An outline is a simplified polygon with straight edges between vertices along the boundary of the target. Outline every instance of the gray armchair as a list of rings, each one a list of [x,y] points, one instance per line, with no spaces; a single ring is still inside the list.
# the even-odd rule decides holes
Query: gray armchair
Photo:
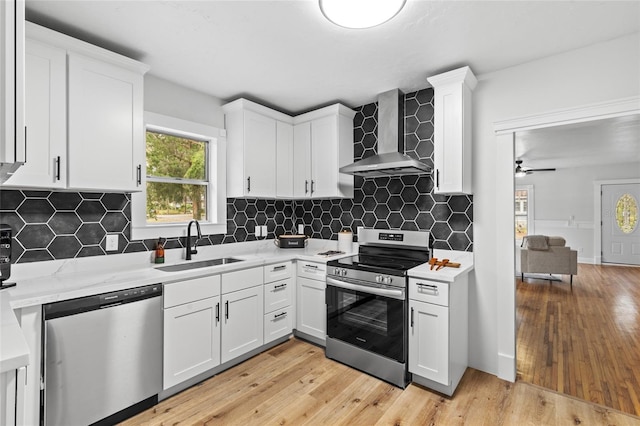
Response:
[[[572,281],[573,275],[577,275],[577,251],[565,246],[566,242],[564,238],[560,237],[534,236],[529,236],[524,239],[521,250],[521,277],[524,281],[524,273],[531,273],[558,274],[570,275],[570,285],[572,290]]]

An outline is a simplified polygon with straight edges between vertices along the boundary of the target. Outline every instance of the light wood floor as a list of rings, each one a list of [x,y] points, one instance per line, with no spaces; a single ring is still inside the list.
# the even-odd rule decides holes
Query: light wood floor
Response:
[[[511,383],[469,368],[452,399],[412,384],[403,390],[326,358],[323,349],[294,338],[175,396],[128,420],[124,425],[410,425],[616,425],[640,425],[640,419],[522,382]]]
[[[562,283],[525,279],[524,283],[517,281],[517,380],[525,381],[628,413],[640,415],[640,267],[609,266],[580,264],[571,293],[567,275]]]

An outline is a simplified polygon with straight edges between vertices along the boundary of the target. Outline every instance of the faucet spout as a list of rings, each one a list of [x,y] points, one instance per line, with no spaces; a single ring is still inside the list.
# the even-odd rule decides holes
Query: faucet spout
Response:
[[[200,225],[197,220],[193,220],[188,223],[187,228],[186,249],[186,253],[185,260],[191,260],[193,254],[197,254],[197,246],[198,242],[202,237]],[[194,242],[192,249],[191,245],[191,225],[195,223],[196,226],[197,236]]]

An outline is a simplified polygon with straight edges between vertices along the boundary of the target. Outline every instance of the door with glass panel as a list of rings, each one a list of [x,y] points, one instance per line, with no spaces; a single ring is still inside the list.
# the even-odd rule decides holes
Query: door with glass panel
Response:
[[[602,237],[602,263],[611,263],[640,265],[640,228],[638,214],[640,204],[640,183],[632,183],[628,184],[618,184],[602,185],[601,202],[602,225],[601,229]]]

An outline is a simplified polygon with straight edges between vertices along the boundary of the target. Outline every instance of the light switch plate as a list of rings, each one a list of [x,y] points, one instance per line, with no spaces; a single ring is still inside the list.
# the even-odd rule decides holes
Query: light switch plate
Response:
[[[268,234],[267,225],[262,225],[261,228],[261,236],[266,237]]]
[[[255,237],[261,237],[262,235],[262,227],[258,225],[257,224],[254,228],[254,231]]]
[[[107,234],[106,237],[105,250],[108,251],[117,251],[118,249],[119,238],[118,234]]]
[[[299,224],[298,227],[298,233],[299,235],[303,235],[304,233],[304,226],[303,224]]]

